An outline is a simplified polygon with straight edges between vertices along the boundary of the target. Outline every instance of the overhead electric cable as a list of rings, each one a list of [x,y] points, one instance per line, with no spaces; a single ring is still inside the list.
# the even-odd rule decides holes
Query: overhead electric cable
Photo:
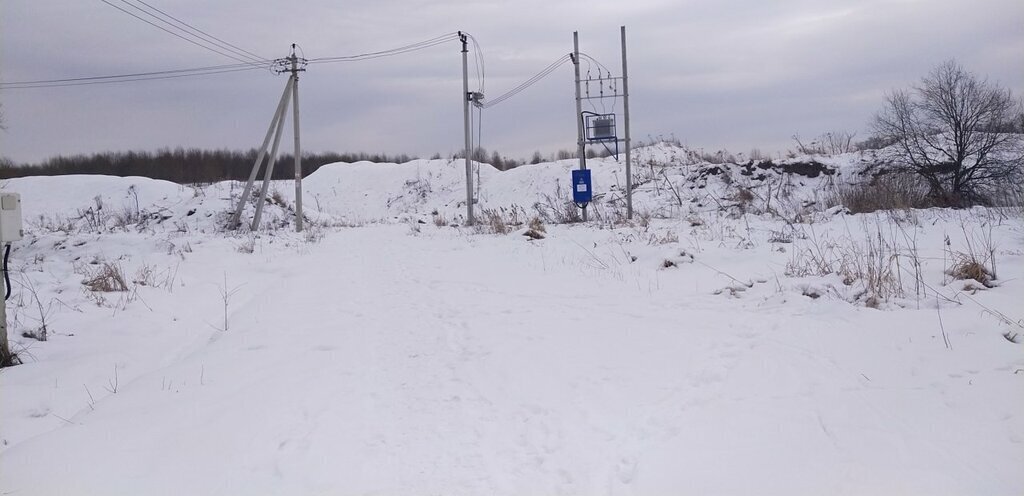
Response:
[[[603,69],[606,74],[606,79],[610,79],[613,83],[619,78],[611,76],[611,71],[598,60],[582,52],[579,55],[588,62],[588,68],[590,60],[599,66],[599,79],[600,77],[600,70]],[[618,99],[617,84],[612,88],[615,88],[615,93],[613,94],[611,106],[614,110]],[[604,111],[605,108],[603,99],[599,99]],[[590,102],[590,106],[596,111],[596,108],[592,102]],[[603,80],[598,82],[603,84]]]
[[[213,35],[195,27],[188,23],[142,0],[132,0],[139,3],[182,26],[186,29],[196,34],[197,37],[200,37],[223,48],[241,56],[259,62],[267,61],[267,59],[247,50],[241,48]]]
[[[101,76],[77,78],[0,83],[0,89],[6,90],[78,86],[103,84],[170,79],[220,74],[255,70],[264,68],[245,64],[237,64],[233,65],[186,70],[163,71],[112,76]]]
[[[144,18],[119,6],[114,4],[107,0],[100,0],[101,2],[161,30],[192,44],[223,56],[230,58],[239,62],[257,65],[258,63],[251,60],[247,60],[208,45],[182,35]],[[127,4],[139,10],[140,8],[131,4]],[[165,24],[169,24],[164,20]]]
[[[541,80],[562,65],[571,60],[571,56],[567,54],[561,57],[535,75],[525,81],[507,92],[493,99],[484,100],[483,108],[489,108],[499,104],[521,92]]]
[[[354,55],[330,57],[324,57],[309,59],[309,64],[316,64],[342,62],[349,62],[366,60],[402,54],[425,49],[458,39],[457,33],[452,32],[427,40],[391,49]]]
[[[471,40],[474,46],[474,58],[478,82],[478,91],[481,93],[485,93],[485,75],[484,58],[483,53],[476,39],[470,34],[466,33],[467,37]]]

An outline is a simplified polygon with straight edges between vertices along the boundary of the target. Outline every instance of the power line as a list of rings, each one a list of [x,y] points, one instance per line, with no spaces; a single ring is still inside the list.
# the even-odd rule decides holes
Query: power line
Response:
[[[474,59],[478,82],[478,91],[481,93],[485,93],[485,72],[483,52],[475,38],[470,33],[465,33],[472,42],[474,46]]]
[[[243,60],[236,64],[161,71],[133,73],[126,74],[23,81],[0,83],[0,89],[23,89],[73,86],[167,79],[234,72],[257,69],[269,69],[286,59],[266,60],[256,63]],[[454,32],[422,41],[386,50],[354,55],[310,59],[309,64],[359,61],[402,54],[437,46],[457,38]],[[109,5],[124,11],[106,0],[100,0]],[[481,79],[483,68],[481,59],[480,67]]]
[[[192,44],[207,50],[243,63],[254,64],[253,60],[247,60],[222,50],[194,40],[144,18],[119,6],[114,4],[107,0],[100,0],[101,2],[150,25]],[[137,6],[124,2],[138,10],[145,12],[144,10]],[[172,25],[166,21],[160,21],[165,24]]]
[[[78,86],[169,79],[220,74],[255,70],[264,68],[246,63],[221,66],[140,73],[105,76],[99,76],[59,79],[27,81],[0,83],[0,89],[7,90]]]
[[[330,57],[325,57],[310,59],[309,63],[314,64],[361,61],[413,52],[440,45],[449,41],[458,40],[457,33],[452,32],[427,40],[386,50],[353,55]]]
[[[559,67],[567,62],[571,59],[571,55],[567,54],[561,57],[535,75],[525,81],[507,92],[493,99],[487,99],[483,105],[483,108],[489,108],[499,104],[523,91],[553,72]]]
[[[152,10],[184,27],[188,30],[198,34],[197,36],[205,39],[225,49],[244,57],[258,62],[262,62],[268,60],[266,58],[227,42],[221,39],[195,27],[188,23],[142,0],[133,0]]]

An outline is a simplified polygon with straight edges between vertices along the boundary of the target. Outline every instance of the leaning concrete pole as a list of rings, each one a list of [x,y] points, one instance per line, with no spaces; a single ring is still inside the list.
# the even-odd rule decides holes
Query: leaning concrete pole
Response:
[[[284,110],[288,96],[292,88],[293,80],[289,78],[271,122],[257,158],[251,171],[242,195],[239,199],[236,209],[231,219],[230,229],[236,229],[240,224],[240,220],[242,212],[250,194],[259,171],[260,167],[266,156],[270,142],[274,134],[274,130],[278,127],[278,120],[283,119]]]
[[[277,122],[276,132],[264,176],[259,197],[257,201],[253,220],[250,229],[254,231],[258,230],[262,211],[268,194],[268,190],[276,163],[277,153],[283,131],[285,121],[284,116],[287,111],[287,98],[285,106],[282,110],[281,118]],[[294,85],[290,86],[294,90]]]

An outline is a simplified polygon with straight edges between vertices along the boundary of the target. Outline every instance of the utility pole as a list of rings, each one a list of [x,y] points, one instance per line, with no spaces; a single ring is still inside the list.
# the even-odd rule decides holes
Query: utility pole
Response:
[[[301,232],[303,228],[302,194],[301,181],[302,177],[298,85],[298,73],[303,72],[306,59],[297,57],[296,44],[292,44],[292,54],[288,57],[275,60],[275,64],[282,69],[275,70],[279,73],[290,72],[285,88],[270,124],[266,135],[230,222],[230,229],[237,229],[240,225],[241,215],[248,200],[262,164],[267,155],[267,150],[272,138],[274,143],[270,152],[259,197],[257,199],[254,218],[251,224],[251,230],[258,230],[261,215],[273,171],[290,99],[293,104],[294,158],[296,231]]]
[[[627,62],[626,39],[626,29],[624,25],[620,27],[621,40],[622,62],[622,78],[624,99],[623,100],[625,139],[624,137],[625,151],[626,191],[627,219],[631,220],[633,217],[633,210],[632,197],[633,189],[631,169],[631,150],[630,127],[629,100],[628,81]]]
[[[585,155],[585,143],[583,121],[581,98],[580,77],[580,64],[579,53],[578,32],[574,32],[573,37],[574,43],[574,47],[572,60],[574,65],[575,77],[576,118],[578,133],[578,145],[577,150],[580,170],[586,170]],[[582,218],[585,223],[588,219],[588,214],[587,207],[584,203],[582,207]]]
[[[254,163],[248,179],[231,220],[230,229],[235,229],[240,225],[241,215],[244,209],[245,204],[248,200],[260,168],[266,156],[271,140],[274,136],[274,131],[279,128],[278,121],[283,119],[288,99],[292,90],[293,81],[290,77],[285,88],[270,124],[264,141],[261,146],[257,159]],[[264,198],[260,198],[261,203]]]
[[[300,118],[298,84],[299,79],[298,72],[305,70],[298,67],[298,58],[295,52],[296,46],[293,42],[292,47],[292,56],[290,57],[292,86],[293,112],[294,156],[295,198],[295,212],[296,218],[295,222],[296,232],[301,232],[303,228],[302,187],[301,183],[302,177],[301,151],[300,140]]]
[[[470,111],[469,107],[472,96],[469,91],[468,80],[468,35],[460,31],[458,35],[460,39],[462,46],[463,90],[462,96],[464,109],[465,158],[466,188],[467,220],[466,225],[474,225],[471,155],[473,153],[471,141]]]

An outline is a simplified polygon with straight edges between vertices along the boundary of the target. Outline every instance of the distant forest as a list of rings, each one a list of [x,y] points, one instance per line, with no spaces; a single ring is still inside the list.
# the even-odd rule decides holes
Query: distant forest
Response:
[[[256,148],[247,151],[227,150],[213,150],[174,148],[155,151],[107,152],[86,155],[56,156],[35,164],[18,164],[0,157],[0,179],[33,176],[88,174],[119,176],[139,176],[185,184],[247,179],[258,154]],[[309,175],[324,165],[337,162],[404,163],[418,158],[407,154],[391,155],[385,154],[324,152],[320,153],[302,153],[303,176]],[[529,162],[503,156],[496,151],[489,154],[484,148],[477,148],[473,154],[476,161],[489,164],[500,170],[507,170],[528,163],[535,164],[546,160],[550,161],[573,158],[577,155],[564,149],[545,157],[536,151]],[[272,179],[289,179],[294,177],[293,157],[290,153],[277,157]],[[591,158],[598,155],[592,150],[587,150],[587,156]],[[431,159],[442,159],[441,154],[434,154]],[[461,151],[452,158],[462,159]]]
[[[0,179],[45,175],[92,174],[119,176],[139,176],[181,183],[208,183],[231,179],[246,180],[259,153],[255,149],[244,151],[188,149],[160,149],[155,152],[108,152],[89,155],[57,156],[36,164],[17,165],[9,161],[0,161]],[[302,164],[304,176],[309,174],[326,164],[337,162],[354,162],[361,161],[405,163],[415,158],[407,155],[390,156],[383,154],[349,153],[303,153]],[[294,178],[293,155],[287,154],[277,157],[272,179]]]

